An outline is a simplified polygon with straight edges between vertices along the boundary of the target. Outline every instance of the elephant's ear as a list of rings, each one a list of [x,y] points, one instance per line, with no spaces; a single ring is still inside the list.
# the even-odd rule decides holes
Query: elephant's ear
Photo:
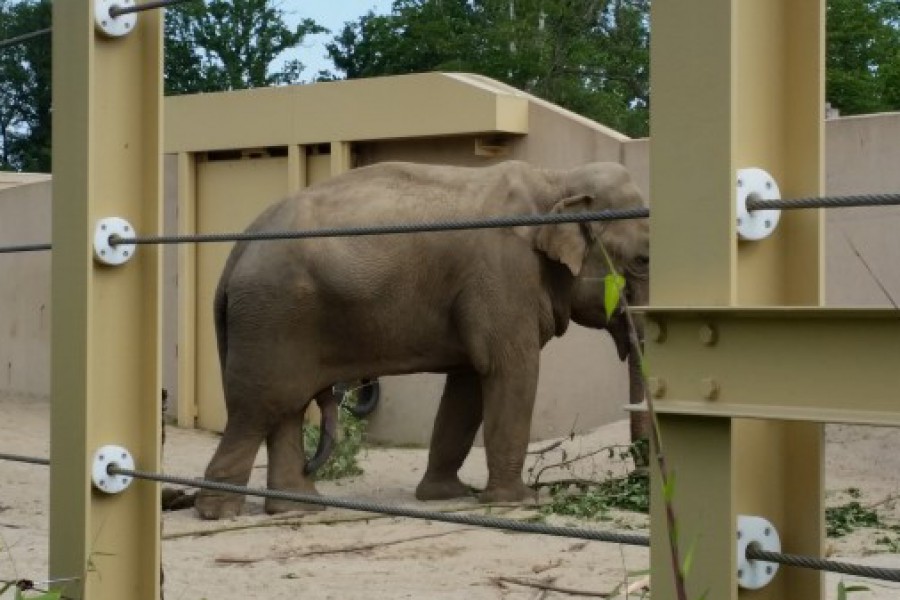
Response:
[[[564,223],[564,224],[544,225],[540,227],[534,241],[535,247],[546,254],[549,258],[567,266],[575,277],[581,272],[588,246],[588,241],[580,223]],[[588,209],[591,198],[585,195],[580,195],[563,199],[556,203],[549,214],[582,212]]]

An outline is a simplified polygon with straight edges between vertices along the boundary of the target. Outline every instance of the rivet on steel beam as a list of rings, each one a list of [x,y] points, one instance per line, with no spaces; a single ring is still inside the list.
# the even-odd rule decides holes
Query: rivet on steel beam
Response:
[[[712,378],[704,378],[700,380],[700,389],[703,397],[708,400],[714,400],[718,398],[720,391],[720,387],[717,381]]]
[[[667,337],[667,329],[665,324],[651,319],[647,319],[645,325],[645,339],[658,343],[661,343],[665,341]]]
[[[651,394],[654,398],[661,398],[665,396],[666,392],[666,381],[662,378],[653,376],[648,378],[648,387]]]
[[[715,345],[718,340],[718,329],[714,324],[702,324],[699,331],[699,338],[702,344],[709,346]]]

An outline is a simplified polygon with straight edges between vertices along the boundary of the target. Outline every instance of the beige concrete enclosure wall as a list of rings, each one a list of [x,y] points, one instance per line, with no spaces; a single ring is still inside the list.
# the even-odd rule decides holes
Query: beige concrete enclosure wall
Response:
[[[900,302],[900,207],[842,209],[826,213],[826,303],[830,305],[859,306],[897,306]],[[830,194],[877,193],[900,193],[900,112],[833,119],[827,122],[827,189]]]
[[[43,251],[0,255],[0,394],[31,398],[48,399],[50,391],[50,280],[51,252]],[[51,184],[45,175],[44,182],[23,184],[0,191],[0,246],[49,242],[51,234]]]
[[[168,99],[166,107],[166,232],[240,231],[261,208],[285,193],[323,179],[346,168],[390,160],[481,166],[517,158],[544,167],[563,168],[594,160],[619,161],[628,168],[643,191],[648,190],[649,140],[632,140],[586,119],[481,76],[431,74]],[[182,424],[220,430],[224,417],[219,376],[212,340],[211,294],[230,244],[165,246],[163,380]],[[606,334],[573,326],[564,338],[553,340],[543,352],[533,439],[566,435],[574,425],[579,432],[625,416],[628,378]],[[832,305],[890,305],[889,295],[900,302],[900,234],[900,208],[832,210],[826,214],[826,302]],[[49,276],[50,254],[0,255],[0,392],[46,397],[49,390],[49,315]],[[828,194],[900,192],[900,113],[834,119],[826,122]],[[423,444],[429,437],[443,376],[418,375],[383,379],[383,403],[370,419],[370,436],[385,443]],[[50,183],[21,185],[21,180],[48,176],[0,174],[0,182],[17,180],[18,187],[0,192],[0,245],[50,241]],[[253,128],[253,119],[264,117],[279,122]]]

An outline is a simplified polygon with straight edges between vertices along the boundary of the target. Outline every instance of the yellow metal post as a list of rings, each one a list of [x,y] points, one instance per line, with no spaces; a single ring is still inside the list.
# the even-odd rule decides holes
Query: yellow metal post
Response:
[[[158,11],[142,13],[124,37],[108,38],[94,30],[94,2],[59,1],[53,4],[54,187],[53,194],[52,339],[51,499],[49,569],[51,578],[79,578],[63,588],[69,598],[152,600],[159,597],[159,497],[157,484],[137,481],[121,494],[107,495],[92,489],[90,471],[93,454],[103,444],[117,444],[129,449],[140,469],[159,470],[160,400],[160,302],[161,263],[156,249],[140,249],[132,261],[117,267],[99,266],[91,255],[96,220],[113,216],[127,219],[141,235],[161,232],[161,17]]]
[[[651,152],[652,244],[652,307],[740,307],[821,304],[821,218],[817,211],[784,214],[775,235],[757,242],[738,242],[735,229],[737,169],[757,167],[772,173],[785,197],[814,196],[822,192],[823,64],[824,0],[687,0],[653,3]],[[668,461],[677,474],[674,495],[682,557],[693,546],[693,565],[688,577],[688,596],[724,599],[751,596],[736,587],[736,520],[739,513],[769,518],[778,528],[787,552],[819,555],[822,549],[822,437],[819,423],[734,420],[728,411],[708,411],[704,418],[678,416],[665,411],[666,403],[684,400],[681,393],[714,403],[721,392],[712,372],[669,392],[659,401],[662,436]],[[654,598],[675,598],[658,478],[655,482],[651,553]],[[768,587],[751,593],[753,598],[820,598],[822,593],[821,578],[817,573],[783,568]],[[679,350],[690,353],[680,357],[697,365],[716,352],[716,336],[701,322]],[[647,353],[651,371],[674,360],[675,348],[662,339],[648,342]],[[741,362],[749,368],[754,357],[745,355]]]

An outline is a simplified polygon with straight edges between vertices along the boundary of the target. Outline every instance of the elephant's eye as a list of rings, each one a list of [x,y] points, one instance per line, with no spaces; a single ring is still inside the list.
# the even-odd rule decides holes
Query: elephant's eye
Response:
[[[638,266],[645,266],[649,265],[649,260],[650,260],[648,255],[640,255],[636,257],[635,261]]]

